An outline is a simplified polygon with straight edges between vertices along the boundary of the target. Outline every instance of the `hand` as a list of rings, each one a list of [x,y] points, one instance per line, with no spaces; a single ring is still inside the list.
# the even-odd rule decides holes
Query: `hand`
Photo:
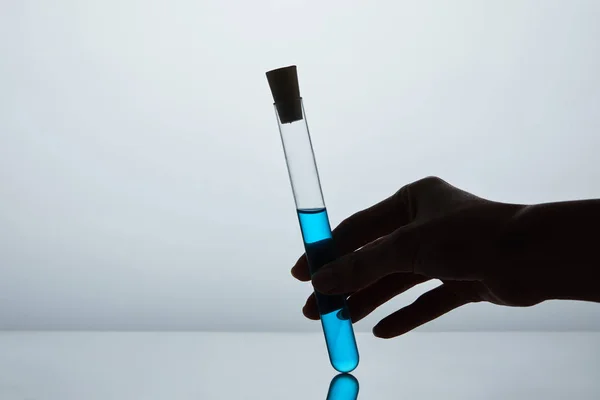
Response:
[[[403,334],[456,308],[472,302],[488,301],[495,304],[514,306],[530,306],[548,299],[539,275],[542,270],[536,268],[528,269],[518,263],[508,262],[514,247],[507,232],[513,219],[526,206],[494,202],[483,199],[454,187],[439,178],[429,177],[403,187],[393,196],[344,220],[332,233],[341,257],[320,269],[313,277],[314,289],[325,294],[343,294],[348,296],[348,304],[353,322],[359,321],[385,302],[414,286],[432,279],[439,279],[444,283],[419,297],[415,302],[386,317],[374,327],[373,332],[377,337],[390,338]],[[292,269],[292,275],[303,282],[311,279],[306,259],[303,255]],[[310,297],[302,310],[309,319],[318,319],[319,315],[314,294]]]

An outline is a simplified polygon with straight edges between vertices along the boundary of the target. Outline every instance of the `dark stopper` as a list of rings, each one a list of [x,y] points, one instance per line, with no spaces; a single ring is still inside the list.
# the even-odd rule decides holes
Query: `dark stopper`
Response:
[[[300,93],[296,65],[285,67],[266,72],[267,79],[273,96],[274,101],[281,123],[289,123],[303,119]]]

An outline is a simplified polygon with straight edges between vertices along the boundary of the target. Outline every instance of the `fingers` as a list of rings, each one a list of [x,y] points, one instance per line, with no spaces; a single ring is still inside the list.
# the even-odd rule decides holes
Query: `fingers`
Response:
[[[383,238],[378,242],[346,255],[321,268],[313,277],[313,284],[316,290],[325,294],[338,294],[354,292],[366,287],[387,275],[397,272],[413,273],[414,261],[418,248],[416,240],[417,237],[409,225]]]
[[[399,227],[408,223],[408,216],[401,200],[400,191],[398,193],[369,208],[354,214],[343,221],[333,230],[333,236],[340,255],[344,255],[353,251],[391,233]]]
[[[316,300],[316,296],[313,292],[308,298],[305,305],[302,310],[302,311],[306,318],[313,320],[319,320],[320,316]]]
[[[409,215],[402,199],[403,190],[369,208],[356,213],[341,222],[332,232],[338,253],[342,255],[349,253],[375,240],[392,232],[397,228],[409,222]],[[302,255],[291,270],[292,275],[296,278],[302,281],[310,281],[310,274],[307,260],[305,255]]]
[[[424,276],[405,274],[392,274],[363,289],[351,294],[347,301],[350,313],[351,319],[354,323],[360,321],[380,306],[394,297],[425,281],[430,279]],[[320,319],[317,301],[314,293],[309,296],[305,305],[302,310],[303,314],[309,319],[314,320]]]
[[[454,309],[471,302],[479,301],[474,282],[449,282],[441,285],[423,294],[414,302],[408,306],[401,309],[380,321],[373,329],[374,335],[381,338],[392,338],[403,334],[417,327],[435,319],[445,314]]]
[[[291,271],[292,276],[301,281],[305,282],[310,281],[311,278],[308,264],[305,253],[303,254],[292,268]]]
[[[401,293],[403,293],[417,285],[429,280],[429,278],[419,275],[405,274],[400,273],[389,275],[367,287],[352,294],[347,301],[351,317],[353,323],[360,321],[371,313],[377,308]]]

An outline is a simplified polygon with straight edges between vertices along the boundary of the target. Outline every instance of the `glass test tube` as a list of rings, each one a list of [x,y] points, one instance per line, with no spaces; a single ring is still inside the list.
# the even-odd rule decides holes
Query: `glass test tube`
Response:
[[[299,92],[296,65],[267,72],[267,77],[274,99],[275,110],[298,216],[311,275],[315,274],[321,267],[337,258],[329,221],[325,205],[302,100]],[[324,334],[331,364],[338,372],[349,372],[355,369],[359,361],[359,357],[352,325],[346,303],[346,298],[342,295],[330,296],[315,292]]]

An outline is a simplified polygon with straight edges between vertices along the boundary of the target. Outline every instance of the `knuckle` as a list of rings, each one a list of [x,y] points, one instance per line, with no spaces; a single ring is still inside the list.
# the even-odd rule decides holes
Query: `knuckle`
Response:
[[[400,188],[394,195],[396,204],[401,208],[407,211],[410,220],[414,219],[418,210],[419,199],[421,199],[433,190],[442,186],[450,186],[447,182],[436,176],[429,176],[416,181],[415,181]]]
[[[410,184],[411,188],[414,190],[419,190],[426,189],[437,186],[442,185],[449,185],[446,181],[436,176],[428,176]]]

